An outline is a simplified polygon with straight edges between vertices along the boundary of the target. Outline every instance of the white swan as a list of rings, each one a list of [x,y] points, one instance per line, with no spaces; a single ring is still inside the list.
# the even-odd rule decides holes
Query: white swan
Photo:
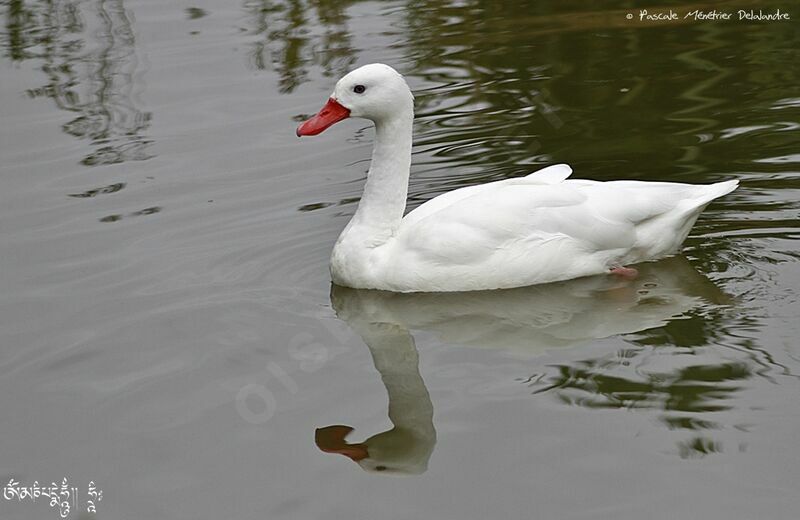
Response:
[[[367,64],[341,78],[323,110],[299,126],[297,136],[315,135],[348,116],[373,120],[377,131],[366,185],[356,213],[335,244],[330,261],[333,282],[347,287],[405,292],[465,291],[519,287],[615,271],[621,274],[636,274],[623,266],[664,257],[677,252],[700,213],[709,202],[734,190],[739,182],[732,180],[709,185],[694,185],[664,182],[567,180],[572,171],[568,165],[552,165],[527,176],[458,189],[432,199],[404,216],[411,159],[413,111],[413,95],[402,76],[386,64]]]

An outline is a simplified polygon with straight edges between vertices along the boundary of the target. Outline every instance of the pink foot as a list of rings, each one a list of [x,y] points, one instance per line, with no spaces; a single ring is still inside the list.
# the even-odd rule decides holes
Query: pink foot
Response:
[[[636,278],[638,275],[638,270],[634,268],[626,267],[615,267],[610,270],[610,273],[617,275],[623,278],[631,280]]]

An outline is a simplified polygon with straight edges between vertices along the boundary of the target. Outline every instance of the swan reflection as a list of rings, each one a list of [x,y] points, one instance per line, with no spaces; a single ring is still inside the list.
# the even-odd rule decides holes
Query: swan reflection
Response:
[[[391,322],[374,322],[354,316],[347,322],[362,338],[368,346],[375,366],[381,376],[389,397],[388,415],[393,427],[387,431],[374,435],[363,442],[352,444],[346,442],[345,438],[353,429],[348,426],[336,425],[318,429],[315,438],[316,444],[322,451],[346,455],[367,471],[384,472],[390,474],[420,474],[425,471],[436,441],[436,433],[433,423],[433,406],[427,389],[419,372],[419,357],[414,341],[407,328]],[[332,298],[335,302],[342,294],[345,299],[356,295],[354,290],[334,287]]]
[[[366,470],[395,474],[419,474],[425,471],[436,442],[432,403],[419,371],[418,353],[410,330],[432,331],[447,343],[481,347],[513,349],[535,354],[549,349],[581,345],[598,339],[660,327],[704,305],[724,303],[727,298],[712,282],[692,268],[684,257],[680,256],[638,266],[640,275],[634,281],[607,275],[509,290],[462,293],[433,293],[403,294],[332,286],[331,301],[335,311],[366,343],[387,391],[389,400],[388,416],[394,427],[360,442],[347,442],[346,437],[354,430],[349,426],[335,425],[317,429],[315,441],[322,451],[345,455]]]

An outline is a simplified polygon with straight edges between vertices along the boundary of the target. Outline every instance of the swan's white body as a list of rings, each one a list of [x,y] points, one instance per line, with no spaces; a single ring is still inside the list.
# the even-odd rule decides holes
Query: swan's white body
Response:
[[[677,252],[697,218],[709,202],[737,188],[737,180],[708,185],[631,181],[604,182],[568,179],[572,171],[568,165],[553,165],[527,176],[459,189],[432,199],[403,217],[408,189],[413,117],[413,97],[402,76],[386,65],[374,64],[359,68],[339,80],[330,102],[347,111],[347,116],[364,117],[375,121],[376,139],[364,193],[355,214],[335,244],[331,260],[331,272],[334,283],[350,287],[409,292],[465,291],[518,287],[599,274],[624,265],[661,258]],[[328,126],[318,116],[298,128],[298,135],[316,134]],[[355,86],[365,86],[365,90],[356,94]]]

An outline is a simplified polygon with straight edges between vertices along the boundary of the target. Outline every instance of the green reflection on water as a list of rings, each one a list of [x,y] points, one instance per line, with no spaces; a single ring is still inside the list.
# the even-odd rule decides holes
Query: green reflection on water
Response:
[[[346,9],[355,2],[349,1],[314,0],[307,2],[296,0],[277,2],[269,0],[246,0],[243,7],[250,20],[250,32],[258,36],[249,53],[251,64],[258,69],[273,69],[279,74],[279,90],[284,93],[290,93],[308,79],[308,68],[320,67],[325,77],[344,75],[355,62],[355,52],[352,46]],[[321,29],[322,35],[318,34],[312,29]]]
[[[751,369],[742,363],[735,363],[695,366],[678,369],[673,373],[659,374],[640,374],[639,380],[602,373],[608,365],[595,361],[583,361],[575,364],[557,366],[559,374],[549,380],[561,400],[569,404],[576,404],[592,408],[634,408],[649,407],[678,412],[713,412],[729,409],[730,405],[722,403],[743,387],[728,382],[747,379],[752,376]],[[664,420],[672,426],[681,425],[688,427],[697,427],[707,423],[703,421],[694,421],[690,418],[675,418],[669,417]]]

